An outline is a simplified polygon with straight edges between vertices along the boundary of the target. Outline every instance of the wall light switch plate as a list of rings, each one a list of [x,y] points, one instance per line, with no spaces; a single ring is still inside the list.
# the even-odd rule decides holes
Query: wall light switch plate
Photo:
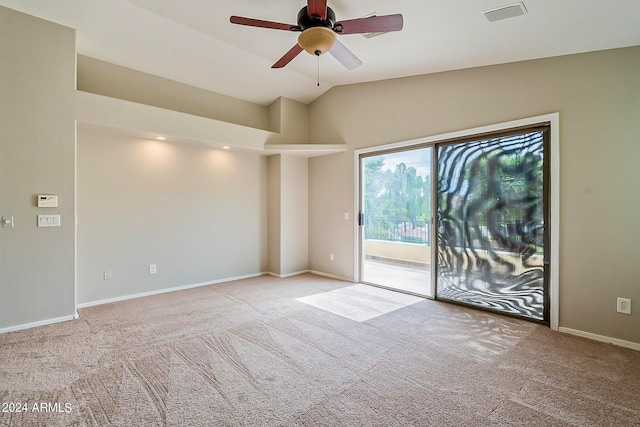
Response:
[[[38,215],[38,227],[60,227],[61,225],[61,216],[59,215]]]

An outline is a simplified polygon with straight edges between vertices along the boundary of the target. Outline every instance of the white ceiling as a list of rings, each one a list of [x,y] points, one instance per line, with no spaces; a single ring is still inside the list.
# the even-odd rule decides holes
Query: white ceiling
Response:
[[[328,0],[339,20],[353,19],[375,12],[379,15],[401,13],[404,17],[404,30],[368,39],[358,35],[339,35],[340,41],[364,62],[359,68],[349,71],[328,54],[320,58],[320,87],[316,86],[318,65],[317,58],[303,52],[284,69],[270,69],[271,65],[296,43],[298,33],[242,26],[229,23],[229,16],[235,15],[295,24],[298,10],[307,4],[305,0],[1,0],[1,5],[77,29],[78,53],[227,95],[265,105],[281,95],[307,104],[333,86],[537,58],[636,45],[640,45],[640,0],[524,0],[528,14],[492,23],[483,16],[483,11],[515,3],[513,0]]]

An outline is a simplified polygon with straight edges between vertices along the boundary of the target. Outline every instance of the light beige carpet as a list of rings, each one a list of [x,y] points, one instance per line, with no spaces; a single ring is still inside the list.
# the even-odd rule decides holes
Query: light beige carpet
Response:
[[[640,425],[640,353],[554,332],[537,324],[429,300],[394,305],[394,295],[378,290],[368,293],[347,283],[309,275],[282,279],[262,277],[83,309],[78,320],[0,335],[0,403],[26,403],[26,412],[0,412],[0,425],[31,426],[93,425],[142,426],[270,426],[430,426],[535,425],[616,426]],[[374,316],[349,316],[352,311],[377,311]]]

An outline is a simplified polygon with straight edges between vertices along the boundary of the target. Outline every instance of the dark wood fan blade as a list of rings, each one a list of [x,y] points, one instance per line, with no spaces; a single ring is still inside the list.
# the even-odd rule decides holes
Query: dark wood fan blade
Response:
[[[334,44],[329,51],[334,57],[348,69],[351,70],[356,68],[362,64],[362,61],[358,58],[345,46],[337,40],[336,40]]]
[[[337,22],[334,26],[334,30],[339,34],[353,34],[364,33],[400,31],[403,27],[403,18],[401,14],[393,14],[395,15],[376,16],[365,18],[361,18]]]
[[[275,22],[243,17],[235,16],[230,16],[230,22],[236,24],[255,27],[274,29],[280,30],[291,31],[296,31],[300,29],[295,25]]]
[[[303,48],[296,44],[281,58],[274,64],[273,64],[271,68],[282,68],[294,59],[297,55],[303,51]]]
[[[313,19],[315,16],[320,17],[320,20],[326,20],[327,4],[327,0],[307,0],[307,13],[309,17]]]

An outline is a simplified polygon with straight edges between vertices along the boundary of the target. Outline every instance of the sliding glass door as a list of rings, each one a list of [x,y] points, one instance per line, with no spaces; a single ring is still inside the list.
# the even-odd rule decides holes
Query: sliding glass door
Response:
[[[492,134],[382,151],[359,154],[360,180],[360,278],[361,282],[457,303],[469,305],[544,322],[549,322],[549,166],[549,125],[543,124]]]
[[[548,179],[546,155],[549,131],[545,126],[487,138],[441,144],[437,146],[437,261],[436,298],[485,308],[541,321],[548,321],[547,263],[548,251]]]

